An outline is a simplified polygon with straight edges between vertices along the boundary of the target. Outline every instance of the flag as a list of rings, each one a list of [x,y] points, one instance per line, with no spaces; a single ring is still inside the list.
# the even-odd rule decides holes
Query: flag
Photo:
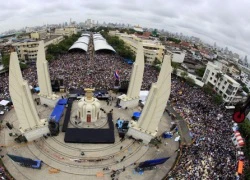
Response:
[[[119,81],[120,76],[119,78],[118,71],[115,71],[114,75],[116,79],[118,79]]]

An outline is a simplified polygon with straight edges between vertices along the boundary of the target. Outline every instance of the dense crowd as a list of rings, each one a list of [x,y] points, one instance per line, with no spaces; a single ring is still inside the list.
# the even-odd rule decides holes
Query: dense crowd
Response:
[[[211,97],[203,92],[201,88],[195,88],[189,85],[174,76],[172,79],[172,87],[170,101],[174,109],[188,122],[195,143],[189,147],[183,148],[181,159],[173,174],[178,179],[234,179],[236,167],[235,156],[235,148],[230,139],[232,132],[231,128],[232,124],[231,115],[221,106],[214,104]],[[117,69],[120,77],[120,81],[124,81],[129,80],[132,68],[132,66],[124,62],[122,58],[114,54],[95,54],[93,60],[88,60],[87,56],[79,53],[69,53],[60,56],[49,64],[50,75],[51,79],[63,79],[66,89],[75,88],[82,88],[93,87],[97,89],[113,89],[115,81],[114,73]],[[155,68],[149,66],[145,66],[144,78],[142,88],[144,90],[148,90],[152,82],[156,82],[158,74]],[[36,67],[32,66],[22,72],[24,79],[28,80],[29,84],[33,86],[38,85],[37,80]],[[0,75],[0,99],[9,98],[8,85],[8,73]]]
[[[236,165],[236,157],[235,155],[236,149],[231,140],[232,130],[232,114],[224,109],[222,105],[217,105],[213,103],[212,97],[204,93],[202,89],[193,87],[174,77],[172,79],[172,87],[170,101],[174,109],[189,123],[194,142],[190,147],[184,147],[180,161],[172,175],[179,179],[235,179]]]
[[[75,88],[85,88],[92,87],[96,89],[105,90],[113,89],[116,80],[114,74],[117,70],[120,77],[120,82],[125,81],[129,81],[132,68],[132,66],[127,63],[119,56],[115,54],[95,54],[93,60],[88,60],[87,56],[81,53],[67,53],[59,56],[57,60],[52,61],[49,65],[50,76],[51,80],[60,79],[64,79],[64,84],[66,89]],[[156,69],[150,66],[145,66],[144,78],[142,86],[142,90],[148,90],[150,87],[152,82],[156,82],[158,73]],[[36,68],[36,66],[31,66],[23,71],[22,70],[23,77],[28,81],[31,86],[38,86]],[[0,99],[9,99],[8,84],[8,73],[0,75],[1,80],[0,83]]]

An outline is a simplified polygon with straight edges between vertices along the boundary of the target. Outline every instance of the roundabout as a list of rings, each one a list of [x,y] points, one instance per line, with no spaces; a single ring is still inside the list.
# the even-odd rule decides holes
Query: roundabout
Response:
[[[151,179],[156,176],[162,179],[171,168],[175,160],[177,154],[174,150],[178,149],[179,143],[174,141],[174,138],[170,139],[162,139],[162,142],[158,148],[152,144],[146,145],[139,141],[129,137],[125,137],[125,139],[121,140],[118,133],[117,128],[115,128],[115,144],[104,144],[64,143],[64,137],[65,133],[60,132],[58,136],[48,137],[43,137],[33,142],[29,142],[25,144],[18,144],[14,142],[14,138],[8,134],[16,131],[15,128],[18,127],[18,122],[13,108],[4,118],[4,122],[11,122],[14,127],[12,130],[5,128],[2,132],[4,138],[2,144],[6,145],[6,153],[13,154],[34,159],[39,159],[43,161],[43,165],[40,171],[22,167],[13,162],[5,157],[3,161],[10,172],[16,179],[20,179],[20,173],[16,173],[16,168],[23,175],[22,179],[35,179],[32,177],[36,176],[36,179],[50,179],[55,177],[63,179],[66,179],[71,176],[75,179],[94,179],[100,176],[104,179],[113,179],[109,176],[115,171],[120,172],[115,175],[121,179]],[[165,163],[154,170],[144,172],[144,176],[134,172],[134,168],[142,161],[159,158],[170,156],[170,159]],[[104,110],[108,112],[113,108],[113,120],[115,125],[117,119],[119,118],[130,121],[133,113],[137,108],[124,110],[112,106],[108,106],[105,101],[101,101],[101,104]],[[170,129],[171,123],[169,116],[165,113],[163,114],[159,127],[159,136],[165,131]],[[38,105],[36,107],[41,118],[48,117],[52,110],[51,108]],[[107,121],[103,121],[104,123],[98,128],[104,128],[108,126]],[[77,111],[76,101],[72,108],[72,112]],[[75,126],[71,119],[68,127],[73,127]],[[56,169],[58,173],[50,173],[50,169]],[[62,127],[62,121],[60,124],[60,130]]]

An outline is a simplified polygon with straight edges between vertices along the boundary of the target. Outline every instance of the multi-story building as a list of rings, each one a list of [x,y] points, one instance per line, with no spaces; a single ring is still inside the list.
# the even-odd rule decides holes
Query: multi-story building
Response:
[[[229,69],[228,65],[229,65],[227,61],[223,60],[218,60],[220,61],[214,61],[214,64],[218,66],[223,73],[227,73],[228,71],[228,67]]]
[[[220,67],[210,62],[208,62],[202,81],[212,87],[213,87],[214,90],[223,97],[224,102],[229,103],[237,101],[234,99],[238,90],[240,86],[240,84],[232,78],[222,72]],[[239,101],[238,95],[237,98]]]
[[[70,26],[68,27],[60,28],[56,28],[54,34],[55,35],[72,36],[70,35],[77,34],[77,32],[76,27]]]
[[[229,66],[228,71],[232,74],[238,74],[236,75],[240,74],[240,70],[234,65],[230,65],[232,66]]]
[[[172,50],[174,51],[167,50],[168,53],[171,54],[171,61],[177,63],[183,63],[184,59],[185,59],[185,55],[186,53],[182,51],[178,50]]]
[[[161,42],[155,39],[155,40],[148,39],[144,39],[135,35],[130,35],[123,33],[114,32],[110,32],[110,35],[114,35],[117,36],[125,42],[132,50],[136,55],[137,47],[137,45],[140,41],[143,45],[144,51],[145,63],[148,64],[152,65],[157,60],[161,62],[163,61],[163,59],[165,52],[165,46],[163,46]]]
[[[39,41],[31,40],[32,39],[27,39],[20,42],[14,43],[12,45],[15,49],[18,55],[18,59],[21,61],[26,62],[35,62],[37,57],[37,53],[38,49]],[[48,45],[52,44],[56,44],[60,42],[64,39],[63,36],[58,36],[56,37],[52,37],[54,38],[44,40],[45,48],[46,51],[48,46]]]
[[[30,38],[34,40],[43,40],[47,38],[47,31],[46,30],[42,30],[40,31],[35,31],[30,33]]]

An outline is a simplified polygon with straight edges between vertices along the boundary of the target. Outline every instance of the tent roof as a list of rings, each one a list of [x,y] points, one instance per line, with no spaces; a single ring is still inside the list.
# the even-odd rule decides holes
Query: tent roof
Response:
[[[69,50],[76,49],[80,49],[85,51],[86,53],[88,49],[88,45],[82,42],[77,42],[73,44],[69,49]]]
[[[89,37],[81,37],[74,43],[80,43],[78,42],[84,43],[88,45],[89,43]]]
[[[90,37],[90,34],[86,33],[82,33],[84,34],[81,34],[81,36],[86,36]]]
[[[5,106],[11,101],[3,100],[1,100],[0,103],[0,105]]]
[[[98,41],[94,40],[94,47],[95,51],[102,50],[112,50],[110,51],[116,52],[113,48],[113,47],[109,45],[106,41],[107,40],[96,40]]]

